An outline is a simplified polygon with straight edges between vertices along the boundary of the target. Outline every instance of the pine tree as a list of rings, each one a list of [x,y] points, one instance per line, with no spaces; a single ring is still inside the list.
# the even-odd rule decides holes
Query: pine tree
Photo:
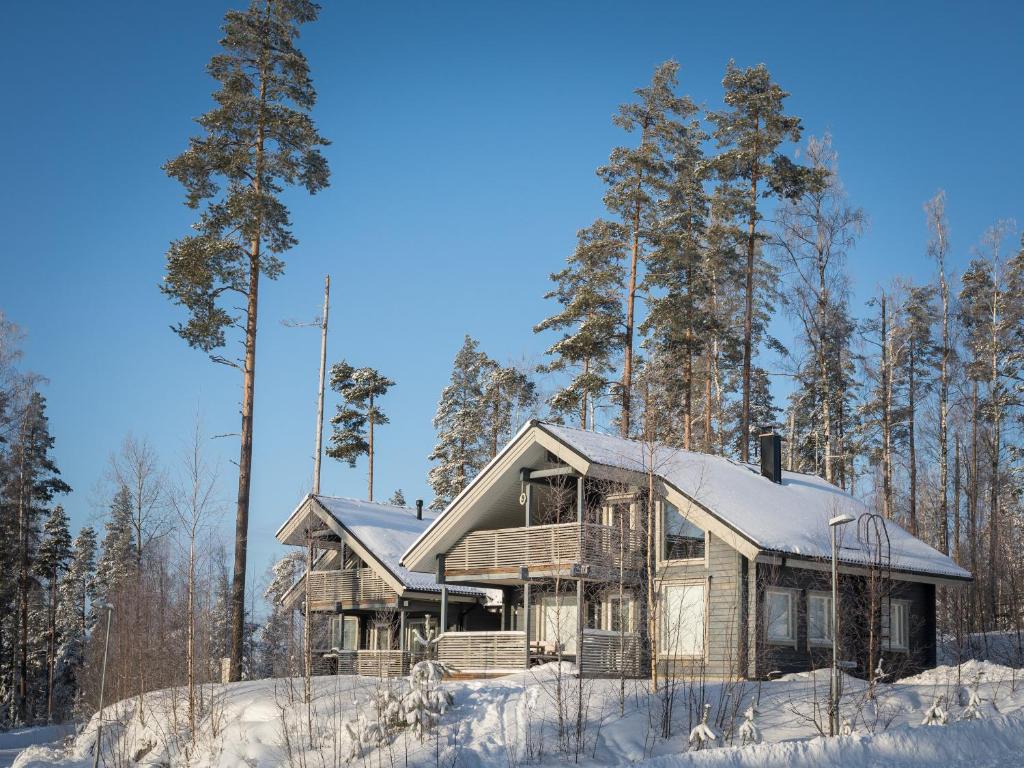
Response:
[[[388,424],[389,420],[379,406],[379,401],[395,383],[373,368],[355,368],[343,360],[331,367],[330,382],[332,389],[340,394],[343,399],[331,421],[333,428],[327,455],[340,461],[345,461],[353,468],[361,455],[368,456],[368,500],[373,501],[374,457],[375,427]]]
[[[552,395],[547,403],[556,417],[572,413],[578,414],[581,429],[593,428],[593,420],[589,417],[609,390],[616,359],[622,348],[624,271],[621,265],[627,247],[622,226],[601,219],[577,233],[577,246],[565,269],[550,276],[555,287],[545,295],[545,299],[555,299],[562,308],[561,312],[542,321],[534,327],[534,332],[559,331],[563,334],[546,352],[553,359],[540,367],[540,371],[553,373],[574,372],[572,379]]]
[[[634,335],[636,323],[635,304],[641,277],[640,270],[649,252],[656,247],[661,221],[659,209],[672,175],[672,159],[678,144],[677,135],[683,126],[696,112],[697,108],[689,97],[676,95],[678,63],[668,60],[656,69],[650,85],[636,90],[637,101],[621,105],[613,122],[629,134],[638,134],[637,146],[620,146],[612,150],[608,164],[598,169],[598,174],[608,187],[603,200],[609,212],[617,217],[625,231],[629,250],[628,280],[625,295],[625,316],[623,330],[623,366],[620,390],[621,414],[619,420],[621,435],[628,437],[630,433],[631,395],[633,380]]]
[[[437,443],[428,458],[437,464],[430,470],[428,479],[435,495],[431,508],[442,509],[459,493],[485,464],[488,457],[488,451],[482,438],[485,433],[486,413],[484,402],[485,379],[489,358],[478,349],[479,343],[466,334],[464,343],[454,360],[450,383],[443,390],[433,422],[437,435]]]
[[[57,636],[57,591],[61,572],[66,569],[73,554],[68,518],[62,506],[58,505],[51,512],[43,528],[43,536],[33,564],[36,574],[46,580],[48,588],[46,668],[47,672],[46,693],[46,706],[47,720],[52,721],[54,714],[53,700],[55,660],[58,643],[64,639]]]
[[[243,381],[241,431],[232,602],[231,680],[239,680],[244,628],[246,559],[252,454],[258,295],[260,276],[275,280],[285,267],[280,255],[295,244],[288,211],[279,197],[285,185],[299,184],[312,194],[328,186],[328,166],[319,149],[328,143],[317,131],[309,115],[316,99],[305,57],[294,44],[302,24],[315,21],[320,7],[308,0],[252,0],[247,8],[226,13],[221,52],[213,57],[207,70],[220,86],[214,95],[217,105],[198,120],[202,134],[191,139],[188,150],[163,166],[167,173],[185,186],[187,206],[194,209],[206,204],[194,234],[173,242],[167,254],[167,269],[161,289],[172,301],[188,310],[189,320],[173,329],[191,346],[211,354],[225,345],[227,330],[244,325],[244,358],[239,362],[214,353],[213,359],[241,370]],[[231,308],[239,298],[245,305],[241,318]]]
[[[714,125],[713,137],[722,151],[713,161],[715,171],[746,223],[744,285],[742,381],[742,400],[739,431],[740,437],[740,461],[748,462],[751,432],[750,406],[755,332],[755,310],[757,263],[760,243],[765,239],[758,226],[763,217],[758,200],[763,197],[790,198],[797,196],[805,181],[802,171],[779,151],[785,140],[798,141],[802,130],[799,118],[784,115],[783,102],[789,94],[775,83],[764,64],[742,70],[730,60],[723,81],[726,111],[709,113],[708,118]]]

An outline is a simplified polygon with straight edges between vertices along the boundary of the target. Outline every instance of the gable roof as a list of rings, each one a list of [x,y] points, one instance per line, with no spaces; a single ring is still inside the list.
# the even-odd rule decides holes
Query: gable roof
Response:
[[[313,504],[320,515],[325,515],[350,537],[354,549],[378,571],[382,569],[407,591],[440,593],[442,587],[436,581],[435,574],[411,571],[400,564],[401,554],[430,526],[438,514],[424,510],[423,519],[418,519],[413,508],[349,498],[309,494],[297,507],[277,532],[276,537],[285,544],[288,540],[289,532],[304,520]],[[450,584],[448,593],[491,598],[487,590]]]
[[[692,501],[760,551],[812,559],[831,558],[829,519],[844,512],[856,517],[870,510],[865,504],[839,488],[815,476],[783,471],[781,485],[762,477],[759,468],[721,457],[533,420],[527,424],[492,463],[488,465],[430,527],[434,529],[501,458],[519,442],[530,439],[556,444],[569,451],[555,449],[562,459],[591,471],[594,465],[643,475],[651,471],[670,489]],[[885,523],[891,546],[891,565],[895,571],[959,580],[971,579],[970,573],[890,520]],[[840,562],[850,565],[866,565],[872,561],[871,553],[858,544],[854,524],[841,534]]]

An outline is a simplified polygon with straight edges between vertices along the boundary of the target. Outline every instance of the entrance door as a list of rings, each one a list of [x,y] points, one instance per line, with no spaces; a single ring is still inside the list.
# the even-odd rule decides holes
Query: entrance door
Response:
[[[542,597],[539,604],[540,610],[540,639],[547,644],[549,652],[556,653],[559,645],[563,654],[574,655],[576,651],[576,644],[578,628],[578,613],[575,595],[547,595]]]

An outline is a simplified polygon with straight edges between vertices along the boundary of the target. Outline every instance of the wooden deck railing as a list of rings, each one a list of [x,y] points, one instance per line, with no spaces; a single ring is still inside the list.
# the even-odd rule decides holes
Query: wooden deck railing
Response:
[[[451,666],[457,673],[485,673],[515,671],[526,667],[525,649],[525,633],[520,631],[496,631],[492,632],[445,632],[437,640],[437,652],[438,660]]]
[[[623,633],[603,630],[585,629],[583,633],[581,672],[586,677],[616,677],[622,675],[626,677],[635,677],[640,675],[640,639],[638,634],[633,632]]]
[[[578,522],[534,526],[472,531],[461,538],[445,556],[445,567],[448,574],[512,570],[522,567],[584,564],[616,569],[621,566],[633,571],[642,567],[641,536],[636,532],[621,533],[618,528],[594,523],[584,523],[582,533]]]
[[[313,610],[333,610],[339,602],[342,606],[353,606],[360,603],[391,603],[398,597],[394,590],[369,568],[311,572],[309,579],[310,604]]]
[[[399,650],[355,650],[343,651],[321,650],[314,653],[318,660],[314,662],[314,670],[316,674],[358,675],[376,677],[400,677],[409,673],[410,665],[410,653]]]

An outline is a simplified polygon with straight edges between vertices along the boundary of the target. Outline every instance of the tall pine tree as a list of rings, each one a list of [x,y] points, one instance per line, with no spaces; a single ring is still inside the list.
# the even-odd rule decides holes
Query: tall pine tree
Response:
[[[331,367],[330,382],[332,389],[340,394],[343,400],[331,421],[333,428],[327,455],[354,467],[358,458],[364,454],[368,459],[368,500],[373,501],[375,445],[375,427],[389,424],[389,419],[379,406],[379,401],[395,383],[373,368],[355,368],[343,360]]]
[[[206,204],[193,234],[170,244],[162,292],[188,311],[188,321],[174,329],[190,346],[212,354],[225,345],[228,330],[242,328],[244,337],[244,357],[239,361],[214,353],[211,358],[239,369],[242,375],[242,413],[232,596],[231,680],[240,680],[245,614],[245,589],[249,499],[251,485],[258,298],[260,277],[277,278],[285,267],[280,255],[295,244],[289,214],[280,197],[285,185],[301,185],[312,195],[328,185],[328,166],[319,149],[326,144],[309,115],[316,99],[306,58],[295,45],[301,25],[316,20],[320,6],[308,0],[252,0],[247,8],[226,13],[221,52],[212,58],[207,70],[220,86],[214,95],[216,107],[198,119],[202,134],[191,139],[188,150],[163,166],[167,173],[185,186],[187,206],[194,209]],[[232,308],[240,301],[245,305],[239,317]]]

